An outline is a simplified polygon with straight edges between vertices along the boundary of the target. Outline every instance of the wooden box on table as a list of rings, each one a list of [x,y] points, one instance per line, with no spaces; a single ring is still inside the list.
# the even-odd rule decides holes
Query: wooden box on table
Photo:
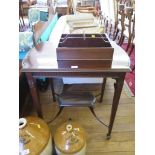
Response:
[[[110,68],[112,63],[113,54],[114,50],[111,45],[105,34],[62,34],[58,46],[56,50],[57,54],[58,67],[63,68]]]

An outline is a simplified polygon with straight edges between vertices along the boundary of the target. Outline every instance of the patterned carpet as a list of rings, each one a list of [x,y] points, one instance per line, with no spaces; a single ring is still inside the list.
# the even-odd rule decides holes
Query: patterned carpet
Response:
[[[135,47],[131,53],[130,57],[131,65],[130,66],[132,71],[131,72],[126,74],[125,80],[133,95],[134,97],[135,95],[135,72],[134,68],[135,64]],[[122,46],[122,47],[125,51],[127,45],[125,42]],[[129,50],[130,52],[130,49]]]

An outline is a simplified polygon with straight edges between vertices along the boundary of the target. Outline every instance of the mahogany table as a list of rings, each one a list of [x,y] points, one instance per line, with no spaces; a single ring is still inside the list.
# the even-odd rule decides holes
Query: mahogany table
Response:
[[[110,120],[108,130],[107,138],[110,138],[111,133],[116,113],[119,102],[120,97],[123,85],[126,72],[130,70],[128,69],[99,69],[95,68],[91,69],[92,68],[85,69],[87,68],[82,69],[72,68],[58,68],[57,62],[53,55],[53,65],[48,67],[48,63],[47,61],[47,66],[41,66],[39,61],[37,62],[33,61],[34,57],[39,59],[39,57],[38,53],[43,53],[44,58],[49,56],[47,55],[46,55],[51,48],[52,44],[50,42],[48,43],[40,44],[39,47],[33,49],[29,54],[26,59],[24,59],[22,71],[26,73],[31,95],[32,95],[33,103],[39,117],[43,117],[41,106],[39,99],[35,82],[35,78],[40,77],[45,77],[49,78],[56,77],[110,77],[116,80],[112,106]]]
[[[112,44],[114,51],[112,66],[108,68],[96,68],[95,66],[86,68],[62,68],[58,67],[56,52],[57,43],[60,38],[61,34],[58,34],[58,32],[63,33],[59,30],[62,29],[62,19],[65,18],[66,17],[62,17],[61,21],[59,18],[58,24],[59,23],[53,32],[53,37],[52,41],[41,43],[31,50],[29,51],[27,55],[23,61],[22,67],[23,67],[21,71],[26,73],[26,75],[28,82],[33,101],[33,103],[39,117],[43,118],[43,115],[35,82],[35,79],[39,77],[53,78],[54,77],[91,77],[104,78],[109,77],[115,79],[116,81],[114,85],[114,94],[112,104],[110,119],[108,127],[107,139],[111,138],[111,134],[115,117],[117,110],[122,89],[126,72],[130,72],[130,62],[128,57],[126,53],[117,45],[113,43]],[[60,29],[58,30],[56,32],[56,29]],[[57,36],[56,38],[54,37]],[[57,37],[57,42],[56,40]]]

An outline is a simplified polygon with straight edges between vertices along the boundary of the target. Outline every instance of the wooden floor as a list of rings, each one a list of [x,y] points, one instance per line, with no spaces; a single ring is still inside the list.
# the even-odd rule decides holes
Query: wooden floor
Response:
[[[85,130],[87,134],[87,145],[86,154],[89,155],[135,155],[135,110],[134,97],[131,97],[125,86],[124,87],[121,96],[120,102],[115,120],[112,133],[112,137],[110,140],[106,140],[107,128],[101,124],[95,119],[91,113],[88,108],[65,108],[61,114],[53,123],[49,124],[53,136],[57,127],[64,122],[71,118],[81,124]],[[113,86],[115,80],[109,79],[107,81],[104,98],[103,99],[103,103],[96,102],[95,112],[104,122],[108,124],[114,90]],[[53,118],[58,110],[58,106],[56,102],[54,104],[52,101],[52,97],[51,92],[52,91],[48,90],[44,93],[40,93],[40,100],[42,105],[43,113],[45,121],[49,121],[52,117]],[[91,85],[80,85],[72,86],[68,89],[80,89],[82,92],[82,88],[89,90],[93,90],[94,94],[98,94],[100,89],[100,85],[93,84]],[[36,113],[32,111],[31,115],[36,115]]]

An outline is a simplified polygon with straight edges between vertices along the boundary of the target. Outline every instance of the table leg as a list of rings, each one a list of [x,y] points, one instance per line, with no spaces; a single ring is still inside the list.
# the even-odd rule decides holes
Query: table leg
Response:
[[[52,93],[53,101],[54,103],[56,101],[55,94],[54,85],[53,78],[50,78],[50,84]]]
[[[37,111],[38,116],[42,118],[43,118],[41,107],[41,105],[39,101],[39,96],[38,95],[36,86],[35,81],[33,78],[32,73],[26,73],[26,76],[28,81],[29,87],[33,102],[34,107]]]
[[[102,84],[101,91],[100,104],[103,100],[103,97],[106,83],[106,79],[108,78],[104,77],[103,80]]]
[[[118,106],[120,97],[122,90],[124,82],[125,74],[124,75],[117,79],[116,80],[114,95],[113,100],[111,112],[110,121],[108,130],[107,139],[110,139],[111,138],[111,134],[113,126],[114,120],[115,120],[115,116],[117,111]]]

